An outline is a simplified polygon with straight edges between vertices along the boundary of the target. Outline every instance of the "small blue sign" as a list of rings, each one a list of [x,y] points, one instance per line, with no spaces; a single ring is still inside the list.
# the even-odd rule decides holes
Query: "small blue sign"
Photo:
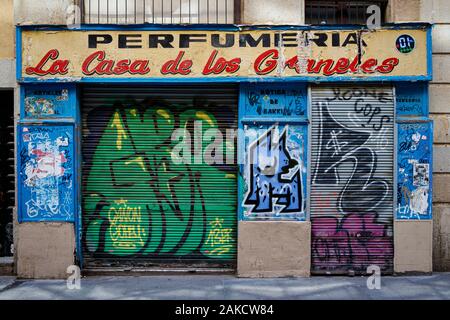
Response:
[[[65,118],[75,117],[76,107],[75,87],[68,85],[24,85],[22,91],[22,106],[21,119],[42,119]]]
[[[307,118],[307,90],[305,84],[279,84],[272,83],[268,84],[250,84],[243,87],[243,99],[242,103],[244,107],[244,117],[253,117],[274,119],[275,118],[287,120],[292,119]]]
[[[396,112],[397,116],[419,116],[428,117],[428,83],[398,83],[395,85],[396,91]]]

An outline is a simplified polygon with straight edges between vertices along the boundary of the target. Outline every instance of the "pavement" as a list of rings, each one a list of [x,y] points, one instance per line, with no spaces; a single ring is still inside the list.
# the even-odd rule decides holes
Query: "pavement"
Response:
[[[268,300],[301,300],[329,300],[342,299],[346,300],[397,299],[407,300],[412,299],[422,299],[445,300],[450,299],[450,273],[434,273],[433,275],[415,276],[385,276],[381,278],[381,288],[369,290],[367,286],[367,277],[340,277],[332,276],[300,278],[244,279],[229,275],[186,275],[164,276],[96,276],[81,278],[81,288],[69,290],[65,280],[20,280],[13,277],[0,277],[0,300],[104,300],[121,300],[134,299],[157,300]]]

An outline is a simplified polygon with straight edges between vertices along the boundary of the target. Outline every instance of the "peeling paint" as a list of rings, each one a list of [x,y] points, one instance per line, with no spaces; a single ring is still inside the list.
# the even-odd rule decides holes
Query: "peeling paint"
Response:
[[[224,31],[200,31],[195,28],[187,33],[197,35],[201,41],[191,41],[182,30],[159,30],[157,34],[166,33],[174,37],[170,48],[152,48],[148,39],[155,31],[143,30],[96,30],[95,34],[109,35],[113,38],[110,43],[88,48],[87,36],[93,33],[87,30],[23,30],[22,35],[22,63],[20,80],[43,79],[50,81],[81,81],[89,79],[106,79],[110,78],[125,79],[174,79],[215,78],[230,79],[255,78],[262,79],[270,77],[279,78],[303,77],[312,81],[326,79],[344,79],[348,80],[399,77],[410,77],[425,78],[429,76],[427,67],[428,49],[427,31],[416,28],[398,30],[389,28],[371,32],[358,28],[353,29],[317,30],[311,28],[304,30],[286,27],[282,28],[266,27],[267,31],[263,27],[250,29],[242,27],[237,29],[246,31],[233,32],[232,44],[213,46],[212,34],[218,38],[226,39]],[[395,46],[395,38],[406,32],[416,39],[417,44],[414,50],[406,55],[399,52]],[[120,49],[117,44],[118,35],[140,35],[142,41],[135,45],[139,47],[132,50]],[[190,65],[183,73],[176,69],[163,73],[163,66],[171,60],[176,58],[181,52],[183,61],[191,61]],[[141,61],[149,67],[139,69],[135,72],[120,72],[113,68],[118,62],[128,60],[132,63]],[[220,59],[229,64],[227,68],[208,73],[204,73],[207,62],[218,65]],[[45,58],[52,50],[57,50],[57,57]],[[237,60],[238,68],[232,68],[229,62]],[[67,63],[67,68],[57,68],[57,64]],[[246,37],[247,45],[241,45],[242,36]],[[263,41],[261,37],[270,38],[270,45]],[[386,43],[386,39],[394,39],[389,47]],[[105,69],[104,63],[111,63],[110,69]],[[212,58],[211,54],[216,49],[217,55]],[[96,55],[103,50],[104,56]]]

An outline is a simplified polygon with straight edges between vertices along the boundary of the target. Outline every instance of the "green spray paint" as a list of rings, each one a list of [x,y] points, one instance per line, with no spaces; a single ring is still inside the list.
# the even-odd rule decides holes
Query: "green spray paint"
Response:
[[[212,114],[204,110],[182,107],[156,107],[150,108],[116,107],[108,119],[103,121],[106,125],[98,138],[98,143],[90,150],[82,151],[93,153],[88,176],[84,179],[83,202],[84,230],[84,243],[88,251],[94,254],[115,257],[125,256],[160,257],[183,257],[232,259],[236,253],[235,245],[236,207],[236,175],[205,163],[178,164],[173,162],[171,154],[174,148],[180,141],[171,141],[172,134],[175,129],[184,129],[186,133],[184,139],[190,137],[194,141],[193,123],[200,124],[203,136],[208,129],[218,129],[219,125]],[[200,141],[202,152],[208,147],[209,141]],[[230,147],[222,143],[223,152],[234,152],[225,148]],[[193,156],[194,143],[184,145],[192,147],[190,151]]]

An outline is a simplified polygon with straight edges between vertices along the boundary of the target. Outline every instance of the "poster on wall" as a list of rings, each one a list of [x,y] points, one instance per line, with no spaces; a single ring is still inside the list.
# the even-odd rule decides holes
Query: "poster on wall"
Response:
[[[432,219],[432,183],[431,179],[432,165],[432,134],[433,130],[432,121],[427,122],[407,123],[398,123],[398,161],[397,166],[398,170],[397,197],[397,203],[396,218],[402,220],[428,220]]]
[[[18,148],[19,221],[23,222],[30,221],[62,221],[73,222],[75,207],[74,203],[75,195],[74,158],[74,130],[72,125],[19,125],[18,130],[19,150]]]

